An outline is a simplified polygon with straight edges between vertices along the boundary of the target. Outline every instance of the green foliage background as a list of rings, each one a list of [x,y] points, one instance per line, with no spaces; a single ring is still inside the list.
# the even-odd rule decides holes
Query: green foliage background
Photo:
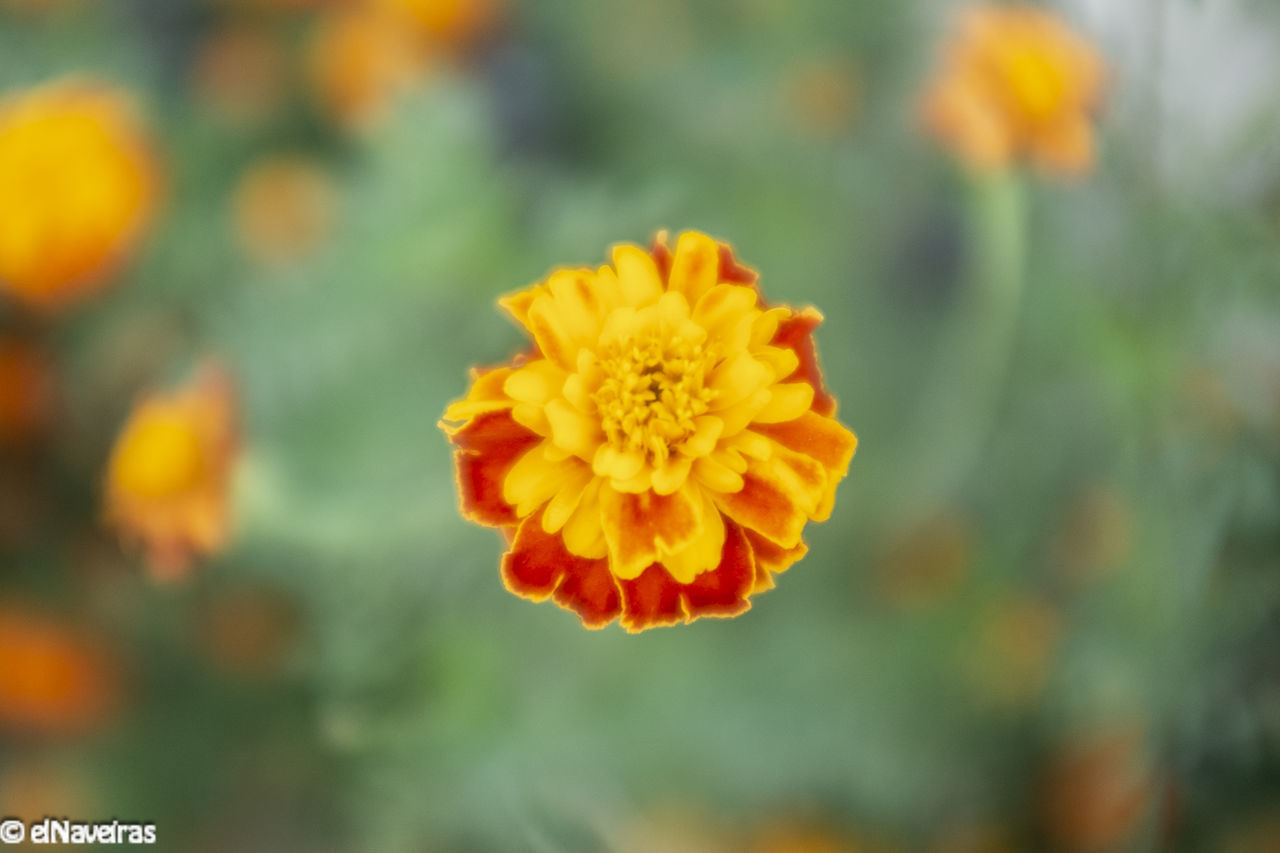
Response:
[[[492,46],[428,78],[371,131],[351,136],[328,126],[298,79],[286,104],[261,123],[227,123],[191,93],[192,61],[202,40],[233,19],[299,48],[310,17],[184,0],[101,0],[44,16],[0,16],[0,87],[13,88],[79,71],[128,85],[145,101],[170,180],[166,210],[140,258],[104,295],[56,320],[35,320],[6,304],[3,322],[36,329],[57,356],[61,415],[43,446],[4,464],[40,472],[18,488],[34,519],[0,549],[0,595],[69,611],[107,631],[132,671],[126,711],[106,732],[70,741],[4,735],[0,763],[41,756],[94,788],[103,817],[155,820],[164,850],[308,851],[671,850],[653,828],[674,813],[734,850],[774,821],[823,825],[854,843],[940,851],[954,827],[994,827],[1010,850],[1077,849],[1046,816],[1046,775],[1069,743],[1130,725],[1140,730],[1141,807],[1104,850],[1217,850],[1280,806],[1280,231],[1274,139],[1245,128],[1223,148],[1253,155],[1255,190],[1235,193],[1237,158],[1202,162],[1203,174],[1169,173],[1147,120],[1160,107],[1122,77],[1102,126],[1099,171],[1078,184],[1025,175],[1003,190],[963,173],[918,131],[912,109],[948,17],[931,3],[738,0],[522,3]],[[511,597],[496,576],[501,540],[457,516],[449,450],[435,423],[446,403],[464,392],[468,365],[502,362],[522,341],[492,303],[561,264],[598,264],[613,241],[645,241],[658,228],[697,228],[733,242],[772,300],[819,306],[827,318],[818,339],[829,382],[861,444],[832,520],[809,534],[810,553],[743,617],[645,633],[584,632],[571,614]],[[241,389],[247,441],[236,487],[237,540],[181,587],[157,588],[99,525],[99,472],[121,421],[139,394],[173,383],[208,352],[229,363]],[[234,181],[259,155],[303,151],[326,162],[340,190],[333,238],[302,262],[264,270],[238,249],[227,210]],[[240,678],[212,664],[190,628],[224,589],[269,587],[299,614],[285,654],[267,677]],[[956,355],[994,332],[968,299],[981,289],[993,191],[1015,192],[1027,250],[1008,351],[989,369]],[[893,557],[935,535],[938,514],[963,527],[963,574],[912,605],[894,598],[895,572],[931,569]],[[854,69],[855,114],[830,129],[807,113],[796,88],[813,66]],[[1083,583],[1062,568],[1114,524],[1131,531],[1118,563]],[[991,644],[991,625],[1028,602],[1054,626],[1041,655],[1035,628]],[[939,491],[912,487],[922,459],[960,472]],[[116,567],[87,583],[81,542]],[[1082,497],[1102,491],[1107,514],[1075,522]],[[1275,12],[1258,3],[1241,14],[1274,31]],[[1244,843],[1280,850],[1277,830]],[[1078,783],[1105,800],[1107,776]]]

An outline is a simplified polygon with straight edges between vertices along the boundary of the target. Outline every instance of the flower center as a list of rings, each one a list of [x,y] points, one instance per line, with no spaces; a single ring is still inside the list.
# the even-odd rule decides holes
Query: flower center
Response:
[[[204,456],[200,440],[186,419],[170,413],[155,413],[140,422],[125,440],[116,463],[116,480],[123,490],[143,498],[165,498],[184,492],[199,482],[204,470]]]
[[[696,431],[695,418],[707,412],[716,392],[705,384],[707,375],[719,360],[714,348],[702,343],[693,343],[678,336],[665,338],[655,331],[605,345],[598,355],[604,378],[592,397],[601,419],[601,425],[610,444],[619,451],[642,453],[653,466],[664,462],[673,448]]]
[[[1058,68],[1038,51],[1023,48],[1015,51],[1007,58],[1004,69],[1005,78],[1015,104],[1025,118],[1033,122],[1043,121],[1050,118],[1059,110],[1065,95],[1065,82]]]

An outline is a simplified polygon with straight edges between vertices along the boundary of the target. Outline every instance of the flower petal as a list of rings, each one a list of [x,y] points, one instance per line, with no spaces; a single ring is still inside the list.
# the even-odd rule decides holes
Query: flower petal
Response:
[[[597,418],[591,418],[562,398],[550,400],[545,406],[545,412],[550,427],[551,437],[557,446],[586,461],[591,461],[605,437]]]
[[[488,526],[506,526],[518,522],[514,506],[503,498],[503,484],[509,472],[519,459],[540,441],[538,436],[514,421],[509,411],[496,411],[481,414],[448,437],[459,448],[455,455],[456,470],[462,513],[469,519]]]
[[[696,489],[702,504],[702,527],[696,538],[680,551],[664,555],[661,562],[670,574],[680,583],[690,583],[699,575],[713,569],[720,561],[726,533],[724,519],[705,490]]]
[[[472,370],[472,384],[466,396],[448,406],[439,425],[448,434],[452,432],[446,421],[466,421],[482,413],[511,407],[512,402],[503,390],[506,379],[513,371],[508,367],[498,367],[485,370]]]
[[[580,497],[576,508],[564,526],[562,534],[567,549],[575,555],[591,559],[601,559],[607,557],[608,549],[600,519],[599,493],[601,484],[600,479],[593,479],[584,489]]]
[[[775,447],[767,460],[752,459],[744,476],[744,487],[736,493],[714,493],[717,504],[728,517],[749,529],[757,532],[784,548],[793,548],[800,544],[802,532],[808,517],[817,511],[824,498],[827,481],[826,474],[820,463],[770,441]]]
[[[783,548],[753,531],[747,530],[745,534],[752,548],[755,560],[756,572],[753,592],[759,592],[774,588],[774,584],[772,574],[783,572],[806,555],[809,548],[802,542],[791,548]]]
[[[656,303],[663,291],[656,264],[651,256],[639,247],[631,244],[620,244],[614,248],[612,258],[624,304],[634,307],[642,307]]]
[[[512,593],[536,600],[544,600],[550,595],[560,605],[577,613],[587,628],[600,628],[614,620],[622,610],[620,593],[604,559],[585,559],[568,552],[560,535],[545,533],[539,515],[532,515],[521,524],[510,551],[504,557],[501,570],[504,583]]]
[[[586,464],[573,458],[562,460],[548,458],[547,450],[554,448],[549,441],[543,441],[522,455],[511,468],[503,482],[502,496],[505,501],[515,506],[517,515],[523,517],[532,514],[536,509],[549,500],[572,478],[576,477]]]
[[[580,504],[584,491],[596,479],[587,465],[578,465],[572,467],[562,481],[558,490],[543,510],[543,528],[548,533],[554,533],[563,528]]]
[[[712,491],[723,492],[737,492],[744,486],[742,476],[712,457],[701,457],[695,461],[692,473],[695,479],[701,484]]]
[[[668,290],[684,294],[690,305],[697,304],[700,297],[718,283],[720,257],[718,244],[707,235],[696,232],[685,232],[679,236],[668,280]]]
[[[809,410],[813,401],[815,392],[813,386],[806,382],[794,382],[771,385],[769,402],[755,415],[753,422],[767,424],[794,420]]]
[[[726,353],[733,353],[746,348],[750,340],[752,327],[757,313],[754,309],[759,296],[754,289],[738,285],[719,284],[702,294],[694,306],[691,318],[707,331],[709,339],[718,342]]]
[[[732,524],[727,526],[721,557],[715,569],[701,574],[691,583],[681,584],[660,564],[651,565],[635,579],[620,581],[623,597],[622,625],[630,632],[639,632],[648,628],[687,622],[702,616],[735,616],[750,608],[749,597],[754,588],[755,570],[751,549],[741,529]]]
[[[593,457],[592,464],[595,475],[617,481],[624,482],[633,478],[640,474],[645,464],[644,456],[639,453],[621,451],[608,444],[602,444],[597,449]]]
[[[650,482],[653,490],[660,495],[669,495],[680,489],[686,481],[692,467],[692,458],[678,454],[667,457],[652,473]]]
[[[799,359],[799,368],[790,376],[778,378],[783,380],[808,382],[815,390],[812,408],[817,414],[827,416],[835,415],[836,401],[826,390],[818,360],[812,334],[822,320],[822,315],[814,309],[807,308],[782,321],[771,342],[773,346],[789,348],[794,350]]]
[[[815,521],[827,520],[833,508],[836,487],[846,474],[858,444],[857,436],[832,418],[820,416],[810,411],[795,420],[783,423],[754,425],[753,430],[796,452],[804,454],[820,463],[827,470],[827,490],[812,516]]]
[[[688,546],[699,535],[703,523],[701,502],[694,499],[686,488],[666,496],[648,492],[637,494],[618,492],[606,483],[600,490],[600,517],[605,539],[609,548],[611,570],[620,578],[629,579],[636,577],[649,565],[660,560],[663,554],[676,552]]]

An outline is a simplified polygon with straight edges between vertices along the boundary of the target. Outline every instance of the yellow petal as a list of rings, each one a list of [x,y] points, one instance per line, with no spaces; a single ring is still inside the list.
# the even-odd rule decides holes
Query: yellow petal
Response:
[[[506,378],[503,385],[503,391],[514,400],[540,406],[559,394],[568,375],[561,367],[546,359],[539,359],[511,373]]]
[[[593,469],[596,475],[618,481],[626,481],[638,475],[644,467],[644,457],[638,453],[619,451],[611,445],[603,444],[596,450],[592,462]]]
[[[651,477],[652,488],[658,495],[669,495],[681,488],[684,484],[690,472],[693,460],[689,456],[671,455],[653,471]]]
[[[743,487],[743,479],[741,475],[721,462],[711,457],[705,457],[695,460],[691,475],[702,485],[715,492],[730,493],[740,491]]]
[[[548,459],[545,450],[548,443],[544,441],[530,449],[512,466],[503,483],[503,500],[516,507],[516,514],[521,517],[528,516],[555,494],[563,485],[567,469],[565,462],[555,462]]]
[[[690,457],[702,457],[711,453],[721,435],[724,428],[724,422],[718,416],[705,415],[694,418],[695,432],[691,435],[677,448],[680,453]]]
[[[799,357],[794,349],[769,346],[764,346],[752,350],[753,357],[770,367],[776,381],[783,381],[792,375],[799,368]]]
[[[757,294],[754,289],[740,285],[718,284],[703,294],[695,304],[692,314],[693,320],[706,329],[710,339],[718,342],[729,353],[742,349],[748,345],[757,312],[755,308]]]
[[[499,298],[496,303],[523,327],[528,328],[528,311],[536,298],[547,291],[540,283]]]
[[[634,307],[642,307],[656,303],[662,294],[662,285],[656,265],[652,257],[640,247],[630,244],[621,244],[614,248],[612,258],[624,303]]]
[[[582,492],[577,507],[565,524],[561,534],[567,550],[578,556],[589,559],[601,559],[608,555],[608,550],[600,520],[600,506],[598,496],[601,483],[600,479],[592,479]]]
[[[776,383],[770,388],[771,396],[765,407],[755,416],[754,421],[761,423],[778,423],[797,419],[812,407],[814,388],[808,382]]]
[[[746,399],[768,382],[770,378],[768,368],[743,351],[727,359],[714,369],[708,380],[708,385],[715,393],[710,408],[715,411],[729,407]]]
[[[670,291],[682,293],[690,304],[695,304],[702,295],[717,284],[719,272],[719,246],[712,238],[697,232],[685,232],[679,237],[672,262],[668,285]]]
[[[769,403],[771,396],[769,389],[761,387],[747,398],[736,404],[727,408],[716,411],[716,416],[722,420],[723,426],[721,437],[735,435],[747,427],[756,417],[759,412]]]
[[[723,554],[726,531],[722,515],[707,495],[703,494],[699,496],[703,504],[701,529],[697,537],[680,551],[663,555],[661,562],[677,582],[684,584],[692,583],[700,574],[715,569],[719,564]]]
[[[596,479],[587,465],[574,465],[564,478],[559,489],[547,505],[542,516],[542,527],[546,533],[553,534],[560,530],[568,521],[578,507],[585,490]]]
[[[788,318],[793,313],[788,307],[775,307],[763,312],[754,318],[749,345],[754,349],[769,344],[773,339],[782,321]]]
[[[597,419],[587,416],[563,398],[555,398],[546,404],[545,411],[553,440],[557,446],[584,460],[591,461],[605,438]]]

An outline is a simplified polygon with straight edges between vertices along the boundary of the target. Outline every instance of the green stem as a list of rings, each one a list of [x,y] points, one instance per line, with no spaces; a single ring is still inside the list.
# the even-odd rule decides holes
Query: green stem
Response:
[[[911,461],[903,480],[904,496],[898,507],[908,513],[921,513],[949,499],[972,470],[991,431],[1012,356],[1024,275],[1026,214],[1023,187],[1018,173],[1006,171],[972,176],[969,197],[969,239],[973,261],[967,285],[940,341],[938,366],[924,388],[911,432],[916,438],[909,446]]]

